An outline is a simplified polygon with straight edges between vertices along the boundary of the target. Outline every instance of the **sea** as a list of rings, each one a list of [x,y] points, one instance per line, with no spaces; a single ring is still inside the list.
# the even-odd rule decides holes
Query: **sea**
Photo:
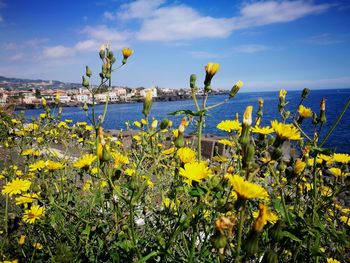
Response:
[[[252,105],[254,115],[258,108],[258,98],[263,98],[264,102],[262,126],[269,125],[271,120],[281,120],[278,110],[278,91],[262,92],[252,92],[238,93],[235,98],[231,99],[227,103],[209,111],[205,122],[204,133],[221,136],[226,136],[225,132],[218,130],[216,127],[219,122],[223,120],[231,120],[235,118],[237,112],[241,119],[246,106]],[[318,114],[320,110],[320,102],[322,98],[326,98],[326,115],[327,121],[321,129],[320,142],[332,126],[343,109],[350,97],[350,89],[330,89],[328,90],[312,90],[306,100],[304,100],[303,105],[309,107]],[[129,103],[125,104],[109,104],[104,125],[104,129],[119,130],[125,130],[127,121],[131,124],[135,121],[143,118],[142,111],[143,107],[143,103]],[[336,128],[323,146],[340,153],[350,153],[350,107],[349,107]],[[195,110],[192,99],[183,101],[153,102],[150,117],[160,120],[167,118],[173,121],[175,127],[179,126],[182,116],[173,116],[168,114],[183,109]],[[70,119],[75,122],[80,121],[88,121],[84,111],[79,107],[64,107],[61,120]],[[285,108],[293,115],[301,99],[301,91],[288,91],[286,99],[289,103]],[[301,126],[308,135],[312,136],[314,128],[311,119],[304,119]],[[227,95],[216,95],[214,96],[209,96],[207,104],[209,106],[220,102],[227,98]],[[29,120],[43,112],[43,109],[29,109],[25,111],[25,118]],[[95,111],[98,116],[103,114],[104,105],[95,105]],[[190,126],[187,131],[189,133],[193,130]]]

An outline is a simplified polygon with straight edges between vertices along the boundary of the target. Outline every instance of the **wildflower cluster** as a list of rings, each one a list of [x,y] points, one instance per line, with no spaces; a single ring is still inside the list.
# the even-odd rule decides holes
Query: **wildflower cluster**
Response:
[[[350,259],[348,234],[350,223],[350,209],[344,194],[349,189],[349,154],[333,152],[322,147],[329,135],[322,139],[320,132],[326,121],[326,101],[322,100],[319,114],[302,104],[310,92],[307,88],[301,93],[301,101],[293,115],[288,107],[287,91],[281,90],[277,107],[281,116],[279,120],[269,120],[268,126],[262,126],[264,101],[261,97],[255,105],[249,105],[233,118],[216,123],[218,128],[227,135],[216,142],[217,151],[207,154],[202,147],[202,131],[207,114],[212,109],[232,100],[243,86],[243,81],[236,81],[224,102],[207,106],[207,99],[213,87],[213,79],[221,67],[216,63],[210,63],[204,67],[203,96],[201,105],[197,100],[197,76],[191,75],[190,84],[195,110],[181,110],[170,114],[183,117],[173,122],[167,119],[160,120],[152,117],[152,94],[147,92],[142,109],[143,118],[127,125],[125,133],[104,131],[103,124],[107,112],[108,100],[102,116],[95,116],[94,104],[83,106],[88,122],[75,122],[62,119],[59,102],[51,109],[43,99],[44,111],[39,117],[28,122],[20,115],[5,119],[9,134],[1,138],[3,157],[0,168],[0,261],[9,262],[246,262],[346,262]],[[101,86],[94,88],[90,85],[91,71],[88,66],[81,82],[94,96],[105,85],[109,86],[117,59],[107,43],[99,51],[102,67],[100,74]],[[125,47],[122,51],[121,66],[125,65],[134,51]],[[303,126],[308,120],[314,124],[314,137],[309,137]],[[186,136],[187,125],[194,125],[194,136]]]

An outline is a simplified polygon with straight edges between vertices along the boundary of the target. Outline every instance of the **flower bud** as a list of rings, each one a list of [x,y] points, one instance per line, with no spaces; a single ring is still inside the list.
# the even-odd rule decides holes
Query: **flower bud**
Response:
[[[212,244],[216,249],[225,248],[227,244],[227,237],[225,235],[218,231],[216,231],[216,233],[212,236],[211,240]]]
[[[143,107],[143,112],[142,112],[146,118],[149,114],[152,106],[152,90],[148,90],[146,93],[144,100]]]
[[[302,99],[306,99],[308,96],[310,92],[310,89],[306,88],[304,88],[302,92],[301,97]]]
[[[300,175],[304,170],[306,166],[306,162],[305,164],[301,159],[298,158],[295,162],[293,166],[294,172],[296,175]]]
[[[60,98],[60,94],[58,93],[56,93],[55,100],[55,104],[59,104]]]
[[[196,90],[196,82],[197,76],[195,74],[191,74],[190,79],[190,87],[192,91]]]
[[[47,102],[45,98],[43,96],[42,99],[42,106],[45,107],[47,106]]]
[[[90,85],[89,81],[86,80],[84,76],[82,76],[82,86],[87,87],[91,86]]]
[[[112,51],[108,51],[108,55],[107,56],[109,60],[112,60],[114,57],[114,53]]]
[[[257,253],[259,248],[258,244],[259,234],[257,232],[253,231],[252,231],[248,237],[244,245],[244,249],[247,253],[249,255],[253,255]]]
[[[107,66],[108,65],[104,64],[102,66],[102,73],[105,74],[107,73]]]
[[[312,117],[312,122],[314,125],[318,124],[319,121],[316,113],[314,111]]]
[[[157,120],[153,120],[151,126],[152,129],[156,129],[158,124],[158,121]]]
[[[319,119],[321,124],[327,123],[326,122],[326,117],[325,112],[326,106],[326,102],[325,98],[322,98],[320,105],[320,119]]]
[[[133,54],[133,50],[129,48],[123,48],[122,51],[123,57],[122,64],[125,64],[128,58]]]
[[[240,80],[238,81],[237,81],[231,89],[230,93],[229,94],[229,98],[231,98],[235,97],[235,96],[242,87],[243,86],[243,82]]]
[[[177,148],[181,148],[184,147],[184,138],[183,133],[179,132],[179,133],[176,139],[175,139],[174,143]]]
[[[87,112],[88,110],[88,106],[86,102],[85,102],[82,108],[83,110],[83,111]]]
[[[220,65],[216,63],[208,63],[205,67],[206,75],[204,83],[205,87],[205,91],[210,91],[211,89],[210,84],[211,86],[211,81],[214,75],[216,74],[220,67]]]
[[[167,128],[169,125],[169,120],[167,119],[163,119],[160,124],[160,129],[162,130],[167,129]]]
[[[101,59],[104,59],[105,57],[105,52],[106,48],[104,44],[102,44],[99,51],[99,55]]]
[[[85,73],[87,77],[91,77],[92,73],[89,67],[87,65],[86,67],[86,73]]]
[[[243,124],[246,126],[251,126],[252,122],[252,114],[253,106],[247,106],[243,116]]]

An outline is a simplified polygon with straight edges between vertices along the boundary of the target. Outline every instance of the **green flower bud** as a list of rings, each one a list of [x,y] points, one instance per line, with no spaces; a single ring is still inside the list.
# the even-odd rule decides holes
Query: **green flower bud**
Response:
[[[272,160],[278,160],[282,155],[282,150],[278,147],[279,148],[275,148],[273,151],[271,156]]]
[[[231,98],[235,97],[235,96],[241,88],[243,86],[243,82],[240,80],[236,82],[232,88],[229,94],[229,98]]]
[[[86,80],[84,76],[82,76],[82,86],[87,87],[91,86],[90,85],[89,81]]]
[[[318,118],[316,113],[314,111],[312,117],[312,122],[314,125],[318,124]]]
[[[212,245],[217,249],[224,248],[227,244],[227,237],[223,234],[219,232],[221,231],[216,231],[216,232],[211,239]]]
[[[263,260],[263,262],[270,263],[276,263],[278,262],[278,258],[276,253],[274,251],[270,250],[268,250],[265,254]]]
[[[107,148],[106,147],[105,145],[103,148],[101,161],[103,162],[107,162],[111,160],[112,158],[111,154]]]
[[[321,124],[327,123],[326,122],[326,114],[325,116],[326,103],[325,98],[322,98],[320,105],[320,118],[319,120]]]
[[[246,241],[244,246],[244,250],[246,251],[248,255],[253,255],[257,253],[259,248],[258,242],[259,236],[258,232],[252,231],[248,237]]]
[[[111,72],[107,72],[105,75],[106,78],[109,79],[111,78]]]
[[[82,108],[85,112],[88,111],[88,106],[86,102],[85,102]]]
[[[282,160],[280,163],[279,161],[279,164],[277,166],[277,170],[281,172],[284,172],[286,168],[286,166]]]
[[[196,82],[197,76],[195,74],[191,74],[190,79],[190,86],[191,90],[195,90],[196,88]]]
[[[310,89],[306,88],[304,88],[302,92],[301,97],[302,99],[306,99],[308,96],[310,92]]]
[[[106,48],[104,44],[102,44],[100,48],[99,55],[102,60],[105,58],[105,52]]]
[[[86,66],[86,75],[87,77],[91,77],[92,73],[88,66]]]
[[[183,133],[179,133],[178,137],[175,139],[174,143],[177,148],[181,148],[184,147],[184,138]]]
[[[145,115],[143,116],[148,116],[150,112],[152,105],[152,91],[150,90],[149,89],[146,93],[146,95],[144,99],[143,108],[143,112],[141,112]]]
[[[167,128],[169,124],[169,120],[167,119],[163,119],[160,124],[160,129],[162,130],[167,129]]]
[[[111,61],[114,57],[114,55],[112,51],[109,51],[107,57],[108,55],[108,57]]]

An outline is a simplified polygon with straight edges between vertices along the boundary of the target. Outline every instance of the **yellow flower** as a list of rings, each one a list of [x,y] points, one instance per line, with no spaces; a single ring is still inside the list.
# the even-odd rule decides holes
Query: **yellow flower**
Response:
[[[129,48],[122,48],[122,52],[124,59],[126,59],[132,55],[133,54],[133,50]]]
[[[332,196],[333,192],[331,188],[327,186],[320,186],[320,191],[322,196],[328,197]]]
[[[340,221],[344,223],[345,224],[347,224],[350,228],[350,221],[349,216],[340,216]]]
[[[134,169],[129,168],[125,169],[124,173],[129,176],[133,176],[135,173],[136,172],[135,169]]]
[[[65,122],[68,123],[72,123],[72,120],[70,119],[66,119]]]
[[[176,152],[176,147],[172,147],[172,148],[167,149],[163,151],[162,150],[162,154],[167,155],[174,154],[172,153]]]
[[[95,155],[89,154],[85,154],[78,160],[73,163],[73,167],[78,168],[86,168],[90,166],[97,158],[97,156]]]
[[[2,192],[3,194],[7,194],[10,196],[14,195],[15,194],[19,194],[26,191],[30,188],[31,184],[32,183],[28,180],[24,180],[17,178],[10,182],[9,182],[3,187]]]
[[[260,232],[261,232],[266,223],[269,222],[273,224],[277,222],[278,218],[278,217],[275,213],[271,212],[265,204],[259,204],[259,211],[254,227],[255,231]]]
[[[60,163],[61,162],[56,162],[49,160],[47,161],[46,162],[46,168],[51,171],[63,169],[64,168],[64,164]]]
[[[25,243],[26,237],[25,235],[21,235],[18,241],[19,246],[20,245],[23,245]]]
[[[162,200],[162,203],[164,207],[169,209],[172,210],[176,210],[176,208],[180,205],[180,201],[178,200],[175,201],[167,197]]]
[[[253,106],[247,106],[245,111],[243,115],[243,124],[245,124],[247,126],[251,126],[252,122],[252,114]]]
[[[26,193],[28,194],[22,194],[24,195],[15,198],[16,204],[17,205],[25,204],[30,203],[31,203],[37,199],[38,199],[38,195],[34,193],[32,194]]]
[[[138,135],[134,135],[136,136],[133,136],[133,139],[137,141],[140,141],[141,139],[142,138]]]
[[[350,162],[350,155],[348,154],[335,153],[332,157],[332,159],[334,162],[338,162],[346,164],[346,163]]]
[[[83,191],[85,191],[85,192],[90,190],[92,182],[91,180],[87,180],[85,184],[83,186]]]
[[[192,181],[200,182],[204,179],[212,175],[210,168],[208,168],[208,166],[207,162],[203,161],[199,162],[187,163],[184,166],[184,168],[180,168],[179,174],[186,178],[185,181],[188,185],[192,185]]]
[[[308,118],[312,117],[312,110],[309,108],[305,107],[302,105],[300,105],[298,109],[298,112],[300,116],[304,118]]]
[[[114,160],[114,168],[118,168],[121,165],[125,164],[129,164],[129,159],[128,157],[117,152],[113,153],[112,152],[112,156]]]
[[[16,259],[14,260],[5,260],[0,263],[18,263],[18,260]]]
[[[64,128],[68,129],[69,127],[66,122],[61,121],[57,126],[59,128],[63,127]]]
[[[220,122],[217,126],[217,128],[220,130],[222,130],[227,132],[238,131],[241,129],[241,126],[239,122],[235,120],[227,120]]]
[[[134,120],[133,125],[140,128],[141,127],[141,123],[139,121],[135,121]]]
[[[216,63],[208,63],[205,67],[206,73],[211,76],[214,76],[216,74],[220,67],[220,65]]]
[[[331,258],[327,258],[327,263],[341,263],[341,262],[335,259]]]
[[[39,156],[40,154],[40,152],[33,149],[25,149],[27,150],[23,150],[21,154],[23,156],[33,155],[34,156]]]
[[[39,250],[43,249],[43,245],[41,243],[37,242],[36,242],[32,244],[34,248]]]
[[[285,98],[287,93],[287,91],[283,89],[282,88],[279,92],[279,97],[281,98]]]
[[[228,178],[230,183],[237,194],[239,198],[244,199],[256,199],[254,198],[261,199],[268,199],[268,192],[261,186],[257,184],[246,181],[246,180],[238,175],[233,175],[227,174],[227,178]]]
[[[46,165],[45,161],[41,160],[38,161],[30,165],[29,166],[29,171],[31,171],[31,172],[44,169],[46,166]]]
[[[191,163],[195,161],[196,157],[196,153],[191,149],[187,147],[182,147],[184,148],[181,148],[177,151],[177,155],[180,159],[182,163]]]
[[[251,131],[254,133],[257,133],[265,135],[270,134],[274,132],[274,129],[268,126],[264,127],[254,126],[256,127],[252,127]]]
[[[341,177],[345,176],[344,177],[349,175],[349,173],[346,173],[341,170],[342,169],[336,168],[332,167],[334,168],[330,168],[329,171],[330,172],[335,176],[337,177]]]
[[[306,163],[302,161],[302,160],[298,158],[295,162],[293,168],[296,175],[300,175],[304,170],[306,166]]]
[[[27,223],[31,224],[35,223],[36,220],[42,218],[45,212],[45,208],[38,205],[32,205],[30,209],[25,210],[23,217],[23,221]]]
[[[293,140],[302,140],[302,137],[300,137],[300,133],[298,129],[291,124],[286,124],[280,123],[279,124],[277,120],[273,120],[275,121],[271,121],[271,125],[278,137],[282,140],[288,140],[286,139]]]
[[[234,142],[226,139],[221,139],[217,141],[219,142],[217,143],[221,143],[221,144],[233,147],[235,145]]]

